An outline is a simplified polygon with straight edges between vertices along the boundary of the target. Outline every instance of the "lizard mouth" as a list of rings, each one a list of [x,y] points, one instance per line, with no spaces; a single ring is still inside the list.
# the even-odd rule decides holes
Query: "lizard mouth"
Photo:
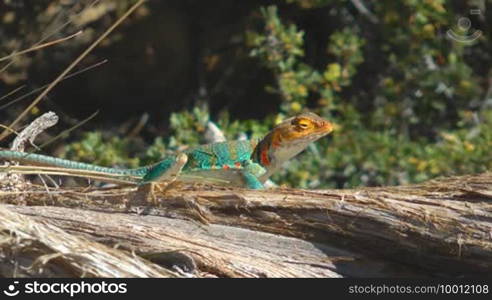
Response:
[[[319,127],[320,127],[320,134],[322,134],[322,136],[326,135],[330,133],[334,130],[334,127],[332,123],[327,121],[322,121]]]
[[[322,121],[318,123],[317,130],[309,136],[308,137],[310,141],[315,141],[331,133],[334,129],[334,128],[333,124],[327,121]]]

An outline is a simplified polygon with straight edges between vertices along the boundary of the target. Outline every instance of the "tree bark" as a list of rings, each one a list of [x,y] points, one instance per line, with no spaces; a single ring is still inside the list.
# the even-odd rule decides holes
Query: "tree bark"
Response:
[[[38,258],[53,255],[59,258],[70,257],[73,262],[69,272],[50,261],[41,260],[44,266],[53,266],[45,276],[111,276],[260,277],[439,277],[492,276],[492,175],[486,174],[457,177],[408,186],[343,190],[316,190],[276,189],[261,191],[204,186],[181,185],[156,194],[157,202],[152,204],[141,203],[142,193],[134,188],[120,188],[52,189],[48,192],[34,187],[22,193],[25,206],[18,203],[15,195],[0,194],[0,199],[17,205],[4,204],[0,211],[2,233],[17,237],[34,223],[59,239],[48,239],[37,231],[24,236],[19,243],[0,244],[0,275],[13,276],[15,266],[41,262]],[[97,271],[97,261],[110,256],[113,262],[120,260],[126,263],[112,263],[115,272]],[[93,256],[89,250],[83,256],[75,249],[89,249],[86,244],[105,255]],[[30,251],[28,246],[19,248],[26,240],[44,247],[37,247],[37,252]],[[71,247],[66,245],[68,237],[73,238]],[[21,276],[36,276],[25,271]],[[15,253],[14,249],[24,249]]]

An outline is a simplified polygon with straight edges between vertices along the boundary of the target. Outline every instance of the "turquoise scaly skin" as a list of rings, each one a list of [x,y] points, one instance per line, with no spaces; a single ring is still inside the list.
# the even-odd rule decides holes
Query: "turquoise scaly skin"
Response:
[[[285,162],[304,150],[309,144],[330,133],[333,129],[333,124],[313,113],[302,113],[297,116],[287,119],[275,127],[260,142],[250,141],[236,141],[216,143],[195,147],[175,155],[166,157],[161,161],[151,165],[133,169],[122,169],[105,167],[42,155],[11,151],[0,151],[0,159],[9,160],[74,170],[92,171],[116,176],[121,179],[143,184],[164,180],[173,180],[177,178],[195,181],[214,181],[221,180],[229,185],[240,186],[245,186],[252,189],[262,189],[265,181]]]
[[[216,170],[216,173],[223,173],[223,177],[227,178],[228,174],[231,170],[236,170],[241,174],[245,186],[254,189],[259,189],[263,188],[263,184],[256,178],[264,172],[261,166],[252,162],[250,159],[256,145],[255,141],[230,141],[198,146],[183,152],[187,155],[187,162],[180,168],[181,174],[191,174],[203,171]],[[128,177],[135,177],[140,178],[139,184],[143,184],[155,181],[166,177],[165,174],[176,162],[177,155],[167,157],[155,164],[133,169],[122,169],[105,167],[84,163],[43,155],[12,151],[0,151],[0,159],[18,161],[26,163],[36,164],[71,169],[100,172],[108,174],[121,175],[122,180]],[[213,177],[213,173],[205,175]]]
[[[230,142],[222,142],[198,146],[183,152],[187,157],[187,161],[180,170],[182,175],[191,174],[189,175],[198,174],[205,179],[207,177],[228,180],[235,185],[239,185],[246,186],[253,189],[262,189],[263,185],[257,178],[267,171],[259,164],[252,161],[251,157],[257,143],[254,141],[232,141]],[[163,173],[167,171],[176,160],[177,156],[172,156],[148,168],[146,175],[142,178],[142,183],[149,183],[163,177]],[[237,182],[238,180],[229,176],[234,171],[238,171],[243,182]]]

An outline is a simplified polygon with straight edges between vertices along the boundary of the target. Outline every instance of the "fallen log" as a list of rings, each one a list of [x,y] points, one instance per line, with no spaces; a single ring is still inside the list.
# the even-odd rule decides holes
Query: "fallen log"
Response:
[[[346,190],[317,190],[275,189],[263,191],[206,186],[183,185],[156,194],[158,202],[153,204],[138,202],[140,191],[134,188],[50,188],[31,186],[29,191],[21,192],[24,205],[4,205],[2,209],[25,216],[33,222],[57,227],[65,233],[128,255],[134,253],[146,266],[154,268],[162,273],[148,273],[142,276],[247,277],[409,277],[441,277],[492,276],[492,174],[485,174],[457,177],[431,181],[417,185]],[[5,277],[12,273],[6,258],[19,260],[23,258],[10,256],[2,246],[0,273]],[[14,192],[0,193],[0,201],[18,204]],[[16,235],[16,227],[2,225],[1,231]],[[94,272],[94,276],[113,276]]]

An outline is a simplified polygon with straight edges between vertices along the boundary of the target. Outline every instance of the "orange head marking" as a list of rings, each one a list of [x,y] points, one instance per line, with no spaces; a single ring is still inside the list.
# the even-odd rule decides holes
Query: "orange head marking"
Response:
[[[288,142],[303,141],[312,142],[328,134],[333,131],[333,124],[327,120],[320,117],[313,113],[303,113],[288,119],[278,125],[273,136],[273,144],[276,141],[284,141]]]
[[[267,168],[267,172],[263,175],[263,179],[268,178],[272,172],[280,166],[286,161],[293,157],[302,151],[311,143],[328,134],[333,131],[333,124],[327,120],[322,118],[315,114],[310,112],[300,114],[294,117],[287,119],[278,125],[261,140],[255,148],[252,158],[255,162],[259,162],[263,166]]]

